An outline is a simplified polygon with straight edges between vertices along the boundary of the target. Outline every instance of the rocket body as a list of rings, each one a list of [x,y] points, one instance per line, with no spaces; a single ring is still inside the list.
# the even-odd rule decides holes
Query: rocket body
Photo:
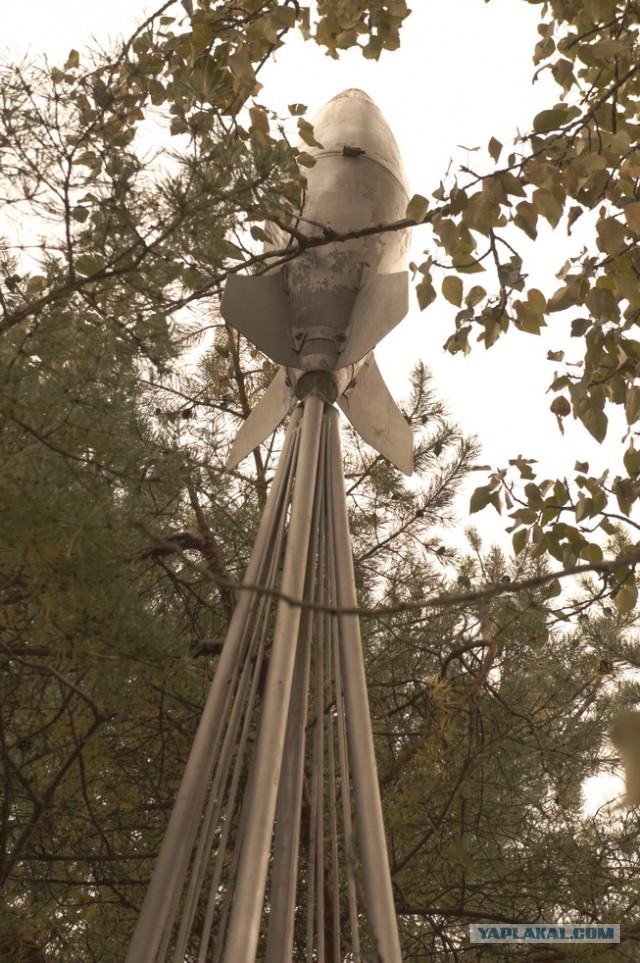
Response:
[[[317,163],[308,172],[306,196],[298,230],[311,237],[322,235],[326,229],[342,234],[398,221],[406,215],[408,192],[403,165],[395,140],[379,108],[360,90],[346,90],[327,103],[313,120],[315,138],[323,147],[309,150]],[[410,231],[405,230],[366,236],[311,249],[286,268],[286,281],[291,309],[292,335],[300,344],[301,367],[307,371],[315,367],[332,369],[341,367],[340,355],[351,333],[351,318],[365,269],[378,274],[388,274],[405,268]]]
[[[250,449],[246,448],[269,423],[275,427],[295,402],[297,384],[307,383],[303,373],[330,372],[335,391],[328,401],[336,399],[361,435],[405,472],[411,473],[411,430],[387,391],[370,351],[406,314],[408,307],[408,276],[404,269],[410,237],[409,229],[379,232],[309,248],[282,269],[256,277],[229,277],[221,305],[222,316],[285,370],[264,395],[265,409],[242,444],[234,446],[231,461],[236,464]],[[404,218],[409,198],[405,172],[397,144],[381,111],[363,91],[349,88],[330,100],[313,119],[314,137],[321,146],[308,149],[317,162],[308,171],[305,199],[296,228],[304,237],[315,238],[355,232],[393,223]],[[270,228],[275,249],[289,244],[289,235]],[[370,398],[358,397],[358,381],[365,381]]]

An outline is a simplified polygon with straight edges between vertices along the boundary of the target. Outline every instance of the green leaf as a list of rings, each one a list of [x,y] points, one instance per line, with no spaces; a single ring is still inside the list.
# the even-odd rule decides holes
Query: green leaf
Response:
[[[592,321],[590,319],[582,318],[576,318],[571,323],[571,337],[582,337],[592,325]]]
[[[520,529],[514,533],[512,538],[513,550],[516,555],[520,554],[524,549],[528,540],[528,529]]]
[[[635,483],[629,479],[617,477],[612,486],[621,512],[629,518],[634,503],[637,499],[637,495]]]
[[[486,295],[486,291],[481,285],[474,285],[470,290],[465,297],[465,304],[469,307],[474,307],[482,301]]]
[[[78,257],[74,263],[75,268],[78,273],[86,276],[90,276],[102,270],[105,263],[103,258],[97,254],[86,254]]]
[[[592,515],[592,500],[586,497],[582,491],[578,496],[575,511],[575,518],[577,523]]]
[[[578,108],[571,108],[565,105],[561,105],[552,109],[541,111],[534,119],[533,126],[535,133],[543,133],[555,130],[565,125],[574,117],[579,113]]]
[[[524,197],[526,194],[525,190],[521,181],[517,178],[509,171],[504,171],[497,176],[502,187],[507,194]]]
[[[616,526],[609,520],[605,518],[600,521],[598,527],[602,529],[605,533],[611,536],[615,535],[617,531]]]
[[[571,231],[572,227],[579,217],[581,217],[584,212],[583,208],[576,205],[573,205],[569,211],[567,219],[567,234],[571,236]]]
[[[491,137],[488,146],[488,151],[492,159],[496,162],[498,161],[503,146],[501,142],[496,139],[495,137]]]
[[[414,194],[408,204],[406,210],[405,217],[416,222],[418,224],[423,221],[428,211],[429,205],[428,199],[419,194]]]
[[[529,459],[525,458],[521,455],[520,455],[513,459],[509,459],[509,465],[516,467],[519,471],[521,479],[535,479],[535,474],[531,466],[531,465],[536,463],[536,459]]]
[[[581,52],[590,55],[585,62],[589,64],[595,62],[601,62],[610,60],[618,56],[631,53],[629,42],[623,39],[606,38],[587,45],[583,45]]]
[[[443,346],[444,350],[451,354],[455,354],[461,351],[465,356],[470,354],[471,348],[468,338],[472,328],[468,325],[464,325],[451,336],[446,341]]]
[[[482,510],[490,504],[495,508],[498,513],[501,513],[501,507],[499,493],[488,486],[479,486],[473,493],[471,497],[469,510],[471,515]]]
[[[598,563],[602,561],[603,557],[603,552],[599,545],[594,543],[590,543],[583,548],[580,553],[580,556],[590,563]]]
[[[549,312],[562,311],[578,303],[579,303],[579,292],[575,284],[566,284],[556,291],[549,300],[547,306]]]
[[[463,284],[460,278],[455,275],[449,275],[443,280],[442,287],[442,292],[447,301],[456,306],[460,307],[462,302]]]
[[[211,25],[201,20],[194,20],[192,23],[192,28],[191,41],[193,46],[198,53],[209,46],[214,36],[214,31]]]
[[[578,408],[577,415],[590,433],[599,443],[602,443],[607,434],[608,420],[607,416],[602,409],[591,403],[587,403]]]
[[[595,319],[599,321],[613,321],[619,319],[619,306],[613,292],[602,286],[596,286],[589,291],[585,300],[587,306]]]
[[[521,201],[516,208],[516,214],[513,219],[514,224],[522,230],[534,241],[537,236],[537,230],[538,208],[533,204],[527,201]]]
[[[627,390],[625,402],[625,413],[628,425],[631,425],[635,423],[640,416],[640,388],[631,385]]]
[[[551,191],[541,188],[537,188],[533,194],[533,202],[540,214],[545,217],[551,226],[555,228],[561,219],[563,211],[563,205]],[[564,201],[564,194],[562,193],[562,197]]]
[[[636,478],[640,472],[640,450],[636,450],[633,446],[630,446],[625,453],[623,457],[624,466],[631,478]]]
[[[575,81],[573,65],[569,60],[561,59],[551,66],[551,71],[554,79],[565,91],[569,90]]]
[[[225,239],[220,239],[216,241],[215,246],[216,254],[222,257],[228,257],[236,260],[240,260],[244,258],[244,251],[235,244]]]
[[[252,225],[250,232],[252,237],[256,240],[261,241],[265,243],[271,243],[272,240],[264,229],[257,225]]]

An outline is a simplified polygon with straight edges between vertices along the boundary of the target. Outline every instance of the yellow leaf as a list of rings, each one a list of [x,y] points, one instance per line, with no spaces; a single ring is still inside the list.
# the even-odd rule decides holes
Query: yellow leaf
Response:
[[[486,295],[486,291],[481,285],[474,285],[465,297],[465,304],[469,307],[474,307],[482,301]]]
[[[534,191],[533,196],[533,201],[539,212],[545,217],[552,227],[556,227],[563,213],[563,205],[550,191],[540,188]]]
[[[323,145],[318,142],[315,138],[312,124],[300,117],[297,123],[299,133],[301,138],[307,146],[322,148]]]
[[[73,48],[69,53],[67,60],[64,65],[64,69],[67,70],[79,67],[80,59],[78,51]]]
[[[485,269],[481,263],[470,253],[464,252],[455,253],[452,259],[453,266],[461,273],[474,273],[483,272]]]
[[[628,613],[635,608],[637,601],[638,594],[636,585],[632,583],[630,584],[624,584],[616,593],[614,599],[615,605],[619,615],[623,615]]]
[[[417,223],[421,223],[425,217],[429,207],[429,201],[423,196],[419,194],[415,194],[408,203],[405,216],[406,218],[414,221]]]
[[[595,286],[587,295],[585,302],[591,313],[596,320],[603,321],[616,321],[619,317],[619,306],[615,297],[611,291],[601,286]]]
[[[599,219],[596,226],[598,237],[598,246],[606,253],[614,256],[620,253],[626,245],[627,241],[627,232],[623,224],[613,217],[605,217]],[[640,207],[640,204],[631,204],[626,207]]]
[[[192,23],[192,33],[191,40],[195,49],[200,52],[208,46],[213,38],[214,32],[211,25],[199,20]]]
[[[420,310],[424,310],[436,299],[436,293],[431,282],[431,278],[427,276],[416,286],[416,292],[419,304]]]
[[[443,280],[442,287],[442,292],[447,301],[460,308],[462,302],[463,286],[461,279],[454,275],[449,275]]]
[[[636,233],[640,234],[640,202],[636,201],[625,206],[624,209],[625,219],[632,230]]]
[[[269,120],[266,111],[262,108],[258,106],[253,106],[249,108],[249,112],[251,120],[251,126],[250,130],[253,132],[261,132],[267,134],[269,133]]]

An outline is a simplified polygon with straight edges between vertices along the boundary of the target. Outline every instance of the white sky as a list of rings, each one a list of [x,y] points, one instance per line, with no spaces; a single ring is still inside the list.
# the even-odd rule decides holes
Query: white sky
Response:
[[[525,131],[535,113],[557,98],[557,89],[545,73],[532,87],[532,54],[540,8],[512,0],[452,0],[436,3],[414,0],[414,11],[402,30],[402,49],[371,63],[352,51],[335,62],[314,45],[295,38],[259,74],[264,86],[259,101],[285,113],[288,102],[304,102],[311,114],[342,89],[355,86],[366,90],[384,113],[400,145],[412,191],[430,197],[451,161],[481,166],[481,155],[460,148],[486,147],[491,135],[509,145],[519,129]],[[479,345],[468,357],[447,355],[441,347],[453,330],[453,309],[442,300],[421,314],[412,295],[413,309],[399,328],[376,350],[378,362],[396,398],[406,392],[408,370],[419,356],[431,367],[438,391],[463,429],[480,437],[483,448],[482,462],[504,467],[508,458],[520,454],[540,460],[540,470],[552,477],[571,472],[575,459],[589,460],[593,468],[615,467],[619,459],[622,421],[600,448],[580,425],[567,421],[565,438],[560,436],[546,391],[556,366],[545,359],[549,348],[567,347],[568,319],[553,320],[553,327],[541,339],[513,331],[488,352]],[[3,11],[2,45],[14,53],[45,50],[51,62],[64,60],[71,47],[82,49],[93,36],[102,45],[117,33],[123,33],[152,6],[140,0],[110,0],[105,4],[81,0],[23,0]],[[516,245],[524,251],[535,251],[535,269],[528,279],[550,295],[557,285],[552,276],[566,258],[580,249],[578,241],[542,228],[535,246],[518,233]],[[490,509],[470,520],[490,537],[495,537],[501,526]],[[419,262],[429,239],[427,227],[414,232],[413,259]],[[469,480],[469,490],[484,481],[480,474]],[[473,275],[466,287],[482,282],[482,275]],[[438,290],[442,275],[433,277]]]

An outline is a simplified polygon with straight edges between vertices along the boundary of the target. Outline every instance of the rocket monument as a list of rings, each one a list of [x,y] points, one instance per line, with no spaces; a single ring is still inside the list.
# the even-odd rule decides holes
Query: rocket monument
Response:
[[[412,432],[387,389],[371,351],[404,317],[408,309],[408,275],[405,268],[410,231],[406,229],[362,236],[309,249],[283,268],[257,276],[229,276],[221,303],[221,316],[282,368],[238,435],[228,463],[233,467],[274,430],[296,403],[312,390],[321,391],[329,403],[336,401],[362,438],[406,474],[412,471]],[[397,144],[379,108],[361,89],[347,89],[328,102],[313,119],[314,137],[322,146],[308,149],[316,163],[308,172],[306,196],[296,229],[311,239],[326,236],[328,231],[341,235],[403,220],[409,199],[405,172]],[[285,247],[288,239],[280,231],[272,232],[274,247]]]
[[[363,438],[407,475],[412,471],[412,429],[389,394],[374,360],[373,347],[406,315],[408,230],[375,231],[380,226],[403,220],[409,197],[398,147],[380,111],[363,91],[349,89],[333,98],[313,120],[317,149],[295,235],[324,242],[304,247],[298,257],[261,275],[228,277],[222,303],[223,317],[280,366],[278,374],[239,432],[228,463],[234,466],[260,443],[291,413],[284,443],[237,600],[125,963],[290,963],[294,961],[402,963],[382,812],[362,648],[336,402]],[[273,250],[287,248],[289,235],[272,233]]]

